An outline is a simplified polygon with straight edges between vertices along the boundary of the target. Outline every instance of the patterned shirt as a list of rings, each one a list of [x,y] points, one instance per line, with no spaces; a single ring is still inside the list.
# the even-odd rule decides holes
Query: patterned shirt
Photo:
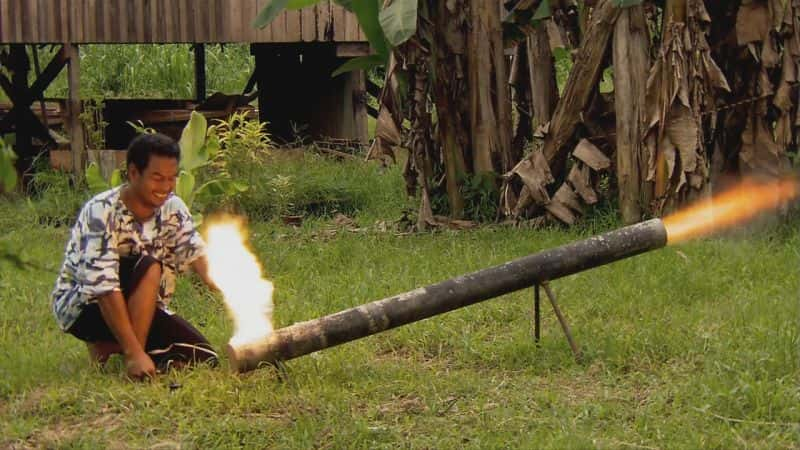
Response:
[[[84,205],[71,232],[71,237],[66,246],[64,262],[52,293],[53,311],[60,328],[67,331],[78,317],[86,304],[94,301],[114,290],[120,290],[119,267],[119,258],[143,255],[148,255],[160,261],[163,267],[159,295],[159,306],[165,309],[174,292],[176,273],[184,272],[194,260],[205,253],[205,244],[194,226],[189,210],[181,199],[175,195],[171,195],[152,217],[143,223],[138,222],[119,196],[124,185],[96,195]]]

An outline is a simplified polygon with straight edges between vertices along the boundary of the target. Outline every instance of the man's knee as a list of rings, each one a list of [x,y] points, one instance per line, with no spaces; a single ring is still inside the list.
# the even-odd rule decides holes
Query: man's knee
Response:
[[[161,262],[153,261],[149,266],[144,274],[143,278],[147,279],[151,281],[160,281],[161,276],[162,272]]]

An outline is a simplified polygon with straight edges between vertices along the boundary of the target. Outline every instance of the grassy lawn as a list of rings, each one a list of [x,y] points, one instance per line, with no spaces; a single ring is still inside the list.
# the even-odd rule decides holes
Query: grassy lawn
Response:
[[[543,340],[538,348],[532,338],[532,291],[519,292],[289,362],[287,379],[268,368],[237,376],[224,360],[221,367],[169,373],[148,384],[129,383],[117,358],[103,371],[90,367],[83,344],[57,330],[48,301],[69,229],[41,219],[70,201],[41,205],[0,199],[0,222],[8,245],[22,252],[27,265],[0,264],[0,447],[324,448],[518,448],[797,448],[800,444],[800,302],[798,280],[800,241],[796,219],[724,238],[710,239],[664,249],[552,283],[586,360],[577,364],[547,303],[543,304]],[[357,163],[345,166],[318,159],[305,161],[314,177],[303,179],[306,193],[321,185],[328,191],[340,186],[340,199],[353,195],[348,211],[360,230],[348,230],[334,224],[329,210],[293,229],[267,219],[251,223],[251,240],[276,288],[276,326],[281,327],[496,264],[614,227],[613,221],[600,214],[577,230],[486,227],[477,230],[405,235],[393,232],[391,224],[410,203],[404,199],[400,169],[384,171]],[[174,308],[200,328],[218,349],[228,340],[232,329],[220,299],[208,293],[190,278],[181,279]],[[297,166],[277,166],[273,172],[297,173]]]

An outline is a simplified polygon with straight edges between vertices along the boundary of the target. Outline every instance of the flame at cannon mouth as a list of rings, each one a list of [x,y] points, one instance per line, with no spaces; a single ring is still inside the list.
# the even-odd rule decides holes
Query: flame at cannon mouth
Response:
[[[221,216],[209,220],[206,230],[207,254],[210,278],[220,289],[229,312],[233,319],[235,328],[234,333],[229,342],[230,346],[237,347],[265,340],[272,334],[273,328],[271,321],[273,306],[272,300],[273,284],[263,277],[260,263],[247,246],[247,229],[242,218],[230,216]]]
[[[745,179],[734,187],[718,195],[698,202],[665,218],[664,223],[667,231],[668,243],[671,244],[709,235],[735,225],[746,223],[760,214],[777,208],[788,203],[800,194],[800,187],[797,180],[792,177],[768,182],[760,182],[753,179]]]

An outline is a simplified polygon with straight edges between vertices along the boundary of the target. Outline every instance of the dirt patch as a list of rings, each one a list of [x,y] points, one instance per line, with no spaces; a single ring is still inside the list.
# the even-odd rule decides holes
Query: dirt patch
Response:
[[[398,415],[415,414],[420,414],[428,410],[428,407],[420,396],[412,394],[403,394],[405,395],[392,396],[391,400],[382,404],[378,407],[378,417],[394,416]]]
[[[122,415],[108,407],[104,407],[98,415],[84,421],[72,419],[53,423],[36,430],[23,441],[18,441],[10,443],[9,447],[16,449],[39,448],[54,448],[63,446],[73,441],[80,435],[88,430],[102,430],[107,433],[111,433],[122,424]],[[105,443],[105,448],[126,448],[125,444],[111,441]]]
[[[16,407],[6,406],[4,413],[12,413],[17,416],[24,416],[34,414],[38,411],[43,400],[46,398],[48,390],[44,388],[34,388],[17,398]]]

